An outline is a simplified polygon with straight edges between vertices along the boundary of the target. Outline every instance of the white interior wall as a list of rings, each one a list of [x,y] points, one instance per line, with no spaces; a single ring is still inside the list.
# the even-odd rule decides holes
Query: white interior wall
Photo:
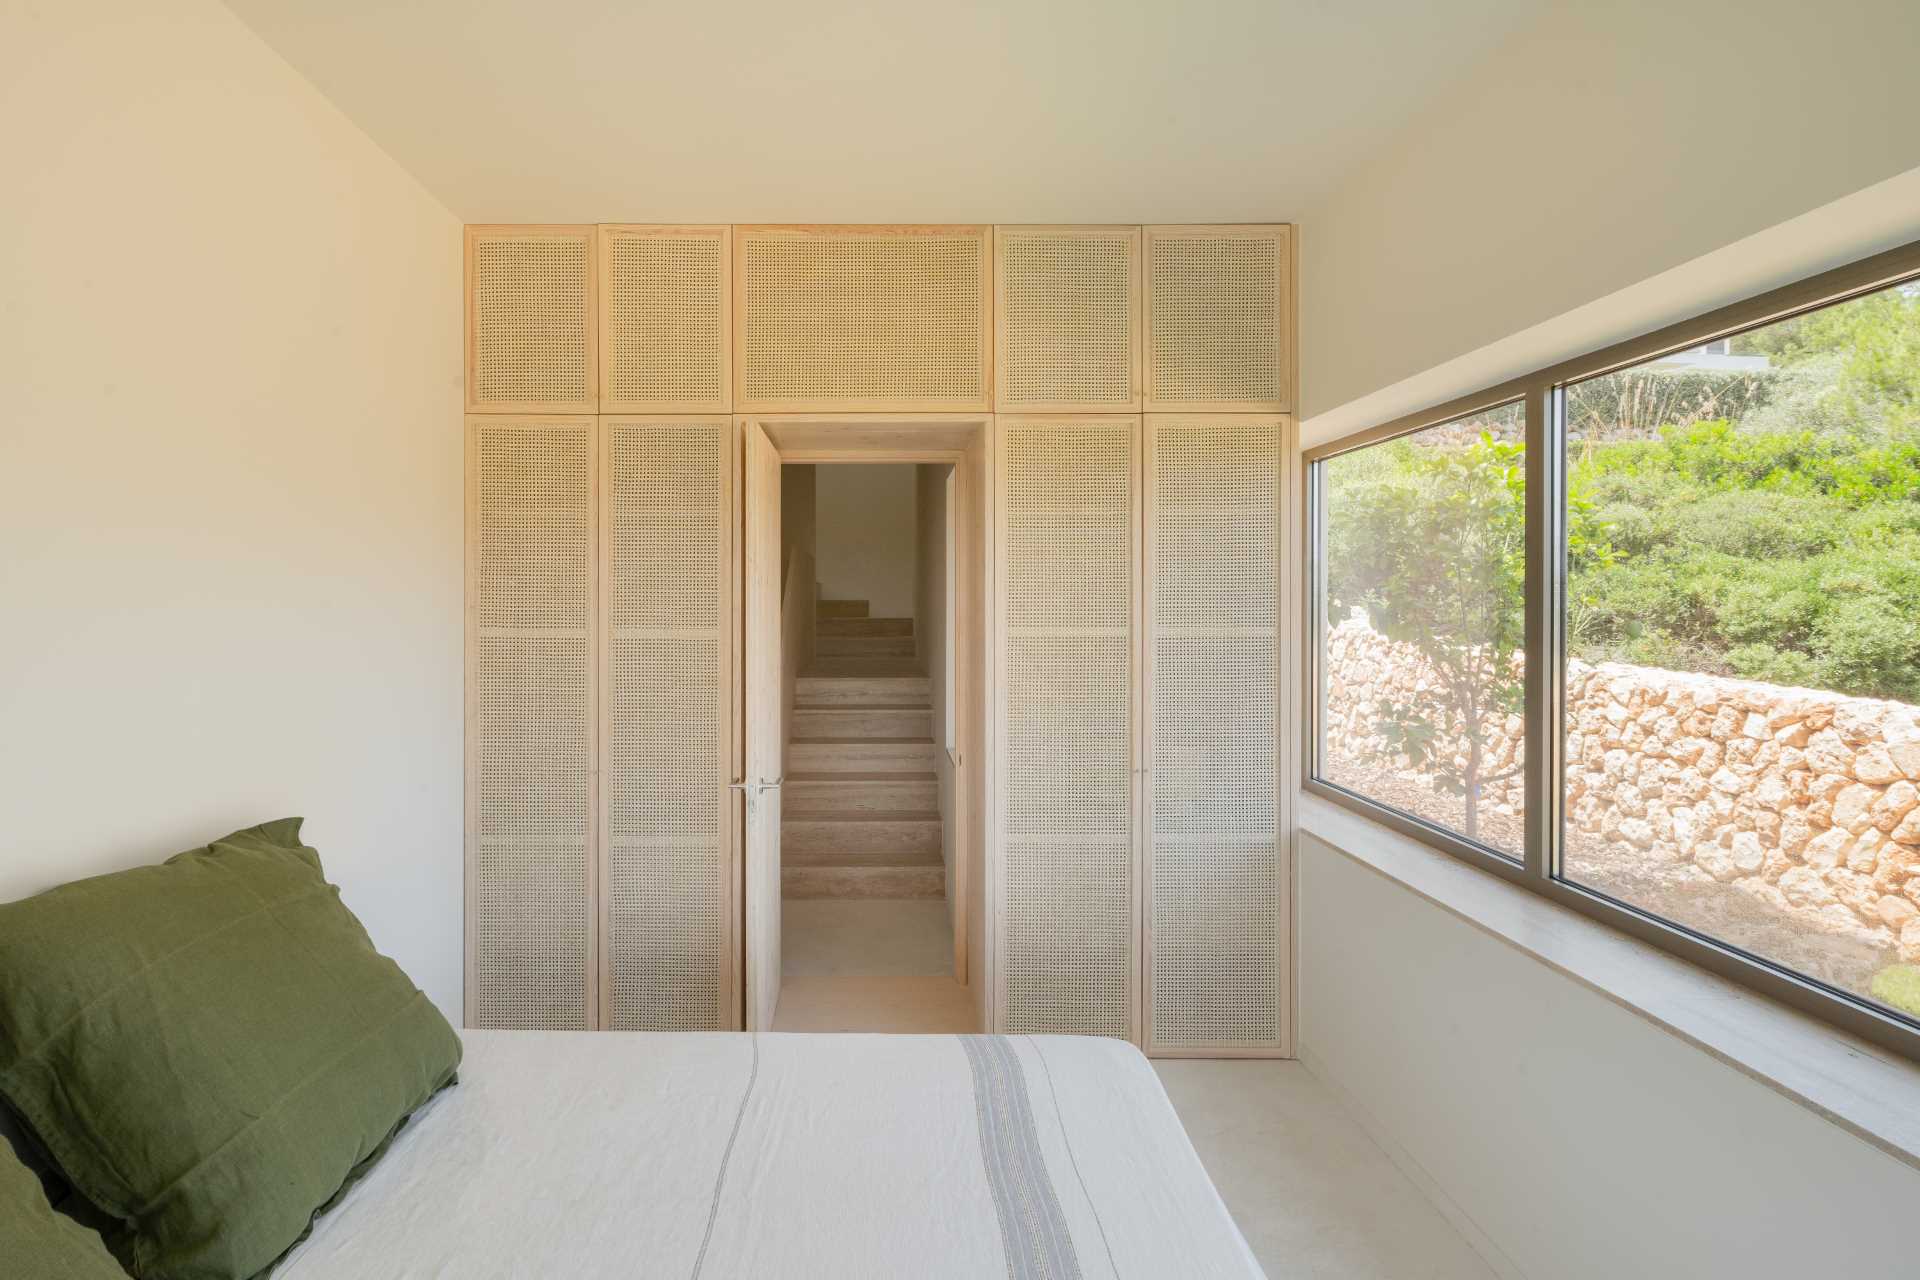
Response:
[[[1458,84],[1302,217],[1301,319],[1302,401],[1306,416],[1319,414],[1918,165],[1913,68],[1920,60],[1920,29],[1911,0],[1841,0],[1814,6],[1795,0],[1615,0],[1606,4],[1554,5],[1483,61],[1461,68]],[[1625,336],[1682,314],[1623,317]]]
[[[781,496],[783,573],[786,565],[796,551],[803,551],[810,558],[816,554],[815,523],[815,488],[816,470],[813,464],[788,464],[781,468]]]
[[[920,464],[916,466],[916,578],[915,605],[917,653],[929,675],[932,712],[932,738],[939,749],[948,741],[947,716],[948,589],[947,578],[947,480],[953,469],[950,464]],[[951,907],[955,899],[956,778],[952,760],[945,750],[937,749],[934,756],[942,827],[942,849],[947,900]]]
[[[886,464],[822,464],[816,467],[816,536],[819,579],[822,599],[867,599],[873,617],[912,617],[915,587],[915,465],[910,463]]]
[[[1815,9],[1783,3],[1622,4],[1553,8],[1302,219],[1302,441],[1318,443],[1920,236],[1920,150],[1908,126],[1920,30],[1907,3],[1861,0]],[[1911,1236],[1898,1225],[1920,1194],[1916,1171],[1646,1020],[1303,833],[1298,878],[1300,1040],[1303,1056],[1363,1114],[1507,1275],[1535,1277],[1880,1275],[1912,1268]]]
[[[1417,1180],[1429,1187],[1503,1275],[1545,1280],[1615,1280],[1629,1275],[1792,1279],[1909,1275],[1914,1263],[1913,1206],[1920,1203],[1920,1173],[1614,1002],[1307,835],[1299,843],[1299,999],[1303,1053],[1313,1070],[1341,1091]]]
[[[0,350],[7,400],[0,440],[0,900],[161,857],[262,820],[298,813],[349,907],[444,1011],[457,1018],[462,996],[460,222],[223,7],[208,0],[0,5],[0,152],[9,160],[0,216]]]

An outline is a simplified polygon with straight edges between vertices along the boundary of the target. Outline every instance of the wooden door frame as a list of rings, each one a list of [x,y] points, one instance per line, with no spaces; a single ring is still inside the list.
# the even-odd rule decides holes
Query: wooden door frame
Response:
[[[970,897],[978,877],[983,888],[990,866],[990,732],[972,733],[971,708],[993,688],[992,649],[986,629],[993,607],[991,484],[993,414],[985,412],[958,413],[757,413],[736,415],[736,437],[742,450],[751,432],[762,430],[778,451],[781,464],[858,463],[928,463],[953,465],[960,516],[955,521],[960,581],[977,589],[955,591],[957,617],[948,621],[957,646],[954,742],[954,813],[942,819],[954,822],[953,900],[948,904],[954,923],[954,977],[971,991],[983,1011],[991,1004],[978,994],[990,990],[993,917],[983,892],[978,919]],[[748,649],[748,607],[736,612],[742,670]],[[753,937],[742,920],[741,972],[751,968]],[[738,877],[743,914],[746,902],[743,806]],[[740,712],[742,742],[753,714],[743,684]],[[745,583],[745,512],[741,510],[739,580]],[[975,924],[981,926],[982,945],[973,948],[969,941]],[[976,721],[990,730],[986,716]]]

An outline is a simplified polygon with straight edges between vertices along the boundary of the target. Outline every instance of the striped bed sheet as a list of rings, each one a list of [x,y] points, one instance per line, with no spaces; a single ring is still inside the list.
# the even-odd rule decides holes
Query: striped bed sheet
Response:
[[[1260,1269],[1201,1166],[1150,1065],[1128,1044],[1082,1037],[467,1032],[462,1079],[404,1127],[389,1151],[275,1272],[279,1280],[661,1277],[1000,1277],[1053,1280],[1081,1277],[1260,1277]]]

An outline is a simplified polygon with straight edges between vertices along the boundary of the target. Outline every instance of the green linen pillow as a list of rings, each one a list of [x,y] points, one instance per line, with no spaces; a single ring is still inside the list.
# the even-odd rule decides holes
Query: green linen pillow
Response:
[[[317,852],[299,843],[299,817],[246,829],[153,866],[78,881],[0,908],[0,1091],[83,1198],[125,1227],[107,1241],[134,1275],[162,1280],[240,1280],[262,1274],[305,1235],[313,1219],[377,1157],[406,1117],[454,1079],[462,1047],[444,1018],[393,962],[382,956],[324,878]]]
[[[8,1275],[23,1277],[59,1277],[63,1280],[126,1280],[126,1274],[95,1233],[54,1211],[46,1199],[40,1179],[21,1162],[6,1143],[0,1141],[0,1234]]]

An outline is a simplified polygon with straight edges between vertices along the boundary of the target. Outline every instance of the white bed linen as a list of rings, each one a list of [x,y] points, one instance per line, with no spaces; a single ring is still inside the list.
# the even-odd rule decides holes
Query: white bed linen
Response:
[[[386,1155],[276,1271],[277,1280],[333,1280],[648,1277],[1259,1277],[1259,1268],[1211,1184],[1149,1064],[1132,1046],[1090,1037],[466,1032],[461,1081],[412,1119]]]

